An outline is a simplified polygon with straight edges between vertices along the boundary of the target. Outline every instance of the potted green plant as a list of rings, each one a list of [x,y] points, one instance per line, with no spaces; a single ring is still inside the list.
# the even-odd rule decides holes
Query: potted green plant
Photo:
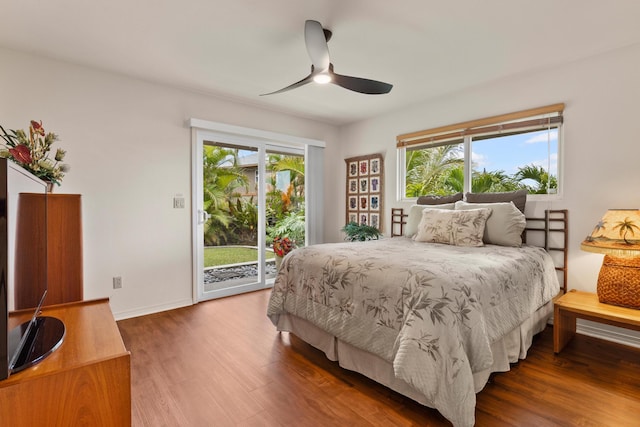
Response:
[[[359,224],[355,222],[350,222],[341,229],[346,235],[344,240],[351,241],[361,241],[376,240],[380,238],[382,234],[378,229],[372,226],[364,224]]]

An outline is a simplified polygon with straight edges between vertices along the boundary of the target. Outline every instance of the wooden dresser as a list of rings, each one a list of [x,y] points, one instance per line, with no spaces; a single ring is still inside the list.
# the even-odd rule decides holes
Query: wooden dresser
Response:
[[[40,237],[38,226],[39,218],[44,215],[45,209],[47,214],[46,251],[47,276],[46,280],[48,292],[45,305],[52,305],[83,300],[83,265],[81,195],[77,194],[62,194],[48,193],[45,198],[45,194],[21,193],[19,201],[19,211],[30,213],[21,217],[24,222],[18,226],[18,242],[39,242]],[[35,295],[16,295],[16,309],[32,307],[42,293],[41,289],[29,286],[28,291],[35,292]],[[17,266],[16,280],[23,280],[34,283],[41,282],[40,277],[33,277],[40,273],[31,265]],[[33,253],[35,244],[30,244],[16,249]],[[29,261],[31,256],[20,256],[17,258]],[[26,288],[20,288],[21,292]]]
[[[102,299],[44,307],[42,315],[58,318],[64,322],[66,329],[65,337],[60,347],[39,363],[0,382],[0,425],[13,427],[54,426],[93,426],[118,427],[131,425],[131,397],[130,354],[126,349],[110,308],[108,299]],[[9,319],[10,325],[16,325],[31,317],[27,311],[20,314],[12,314]]]

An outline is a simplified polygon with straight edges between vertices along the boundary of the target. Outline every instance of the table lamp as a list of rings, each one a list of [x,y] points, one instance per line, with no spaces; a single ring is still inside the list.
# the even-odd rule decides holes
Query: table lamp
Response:
[[[581,244],[581,249],[590,252],[606,254],[598,277],[597,294],[600,302],[610,304],[633,308],[640,309],[640,210],[634,209],[609,209],[596,225],[591,233]]]

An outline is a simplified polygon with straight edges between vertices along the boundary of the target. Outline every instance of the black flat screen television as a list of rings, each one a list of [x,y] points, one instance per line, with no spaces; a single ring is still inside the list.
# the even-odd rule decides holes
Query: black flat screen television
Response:
[[[55,318],[40,316],[41,307],[46,299],[47,287],[47,246],[46,183],[19,166],[5,159],[0,159],[0,380],[6,379],[12,374],[24,369],[40,361],[60,345],[64,336],[64,324]]]

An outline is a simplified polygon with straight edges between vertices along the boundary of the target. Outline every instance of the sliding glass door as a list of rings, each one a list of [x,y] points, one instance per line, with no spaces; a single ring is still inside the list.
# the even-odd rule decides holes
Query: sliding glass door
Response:
[[[305,212],[304,151],[300,149],[220,136],[204,139],[195,148],[196,152],[194,158],[197,180],[195,193],[196,201],[195,255],[194,259],[197,282],[197,300],[201,301],[259,289],[269,286],[275,276],[275,255],[272,248],[273,238],[287,238],[297,245],[304,245],[305,227]]]
[[[203,145],[203,217],[207,219],[203,223],[203,251],[204,265],[203,290],[205,294],[219,290],[250,285],[259,281],[258,194],[257,170],[258,148],[227,145],[208,141]]]
[[[276,260],[287,252],[294,249],[305,245],[306,226],[305,203],[305,157],[300,150],[287,150],[283,147],[271,147],[267,150],[266,165],[266,170],[264,183],[266,191],[266,233],[268,278],[274,278],[276,271]]]

